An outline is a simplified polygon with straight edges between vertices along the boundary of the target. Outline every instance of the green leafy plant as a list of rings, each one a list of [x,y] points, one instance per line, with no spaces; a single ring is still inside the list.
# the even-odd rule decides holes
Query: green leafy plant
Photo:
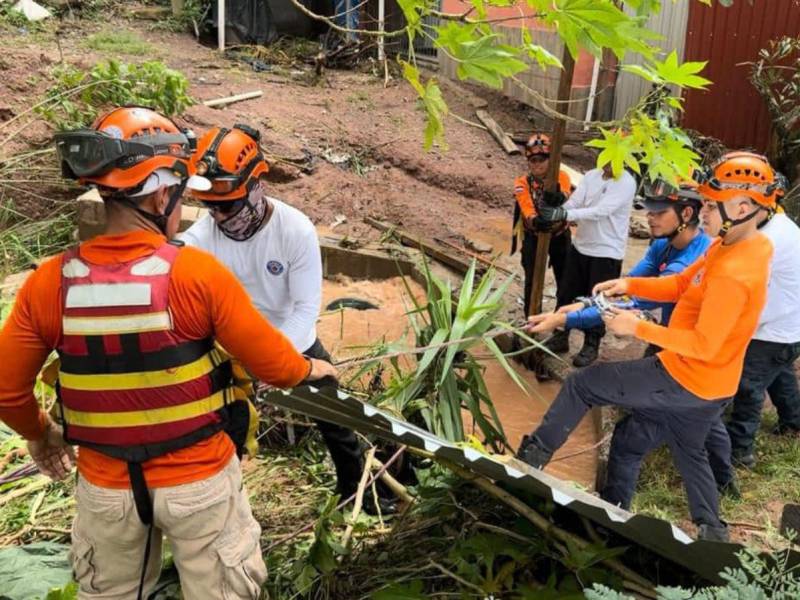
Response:
[[[503,299],[512,279],[498,283],[495,271],[490,268],[482,277],[477,277],[474,261],[464,278],[456,300],[452,284],[431,272],[425,263],[424,276],[426,281],[427,301],[420,305],[408,291],[414,305],[408,315],[418,351],[397,351],[396,346],[386,345],[376,349],[374,362],[363,368],[353,379],[360,377],[380,363],[388,363],[391,368],[391,377],[385,389],[373,397],[371,401],[413,422],[422,423],[430,431],[449,440],[467,442],[461,410],[469,411],[486,443],[499,451],[505,443],[505,435],[483,379],[483,366],[469,351],[479,347],[489,350],[517,384],[524,390],[524,384],[493,339],[500,333],[514,329],[511,325],[497,320],[504,306]],[[414,354],[418,357],[412,369],[402,357]]]
[[[773,132],[770,157],[774,165],[792,181],[798,179],[800,164],[800,37],[784,37],[771,42],[767,47],[760,50],[757,61],[750,63],[750,80],[765,102],[771,116]]]
[[[793,600],[800,597],[800,579],[796,567],[789,567],[789,550],[778,552],[772,557],[763,557],[748,548],[737,554],[741,568],[727,568],[719,574],[725,585],[696,590],[670,587],[657,587],[658,600]],[[610,589],[596,583],[592,589],[584,590],[587,600],[633,600],[632,597]]]
[[[59,589],[53,589],[49,591],[44,600],[76,600],[78,596],[78,586],[76,582],[72,582]]]
[[[138,65],[128,64],[111,59],[97,64],[89,71],[84,71],[71,66],[59,67],[55,73],[56,83],[48,90],[45,103],[36,109],[38,113],[59,129],[87,127],[102,110],[113,106],[130,105],[148,106],[167,115],[180,114],[195,102],[188,93],[189,82],[183,74],[167,67],[159,61],[149,61]]]

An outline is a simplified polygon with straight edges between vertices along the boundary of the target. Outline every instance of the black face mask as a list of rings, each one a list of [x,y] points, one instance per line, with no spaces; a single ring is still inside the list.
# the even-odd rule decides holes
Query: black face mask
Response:
[[[243,206],[236,212],[223,221],[216,223],[224,235],[230,239],[237,241],[245,241],[253,236],[261,227],[266,217],[268,210],[268,202],[259,186],[253,189],[245,200]]]

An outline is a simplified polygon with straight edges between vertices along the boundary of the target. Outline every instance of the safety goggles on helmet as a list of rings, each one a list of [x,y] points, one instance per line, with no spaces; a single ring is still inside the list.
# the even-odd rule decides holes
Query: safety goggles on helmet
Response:
[[[715,176],[711,166],[695,172],[695,180],[698,184],[707,186],[716,191],[735,190],[752,191],[769,196],[776,190],[776,183],[770,183],[758,184],[746,182],[729,182],[721,181]]]
[[[159,156],[172,156],[185,159],[190,157],[190,142],[184,134],[161,133],[153,135],[140,136],[133,140],[118,139],[105,132],[88,129],[80,129],[71,131],[55,133],[56,149],[65,175],[73,178],[94,177],[107,173],[113,169],[130,167],[148,158]]]
[[[544,154],[549,155],[551,142],[547,136],[542,134],[535,134],[527,141],[525,150],[527,156]]]
[[[197,173],[211,180],[210,193],[219,195],[230,194],[247,182],[255,169],[263,159],[260,153],[252,160],[246,166],[240,173],[236,174],[228,171],[221,167],[217,155],[221,143],[230,130],[226,128],[221,128],[203,155],[196,164]],[[242,131],[258,143],[261,134],[256,130],[245,125],[238,124],[233,127]]]
[[[744,195],[749,197],[759,205],[769,208],[773,207],[775,202],[775,192],[779,189],[780,185],[772,170],[766,157],[751,152],[732,152],[723,156],[717,164],[694,171],[693,179],[700,185],[699,190],[703,196],[707,196],[718,202],[724,202],[733,199],[739,195]],[[735,164],[729,167],[732,180],[720,179],[717,173],[721,167],[724,172],[726,163],[744,160],[757,160],[756,166],[747,165],[741,166]],[[733,180],[742,177],[760,178],[760,181]]]

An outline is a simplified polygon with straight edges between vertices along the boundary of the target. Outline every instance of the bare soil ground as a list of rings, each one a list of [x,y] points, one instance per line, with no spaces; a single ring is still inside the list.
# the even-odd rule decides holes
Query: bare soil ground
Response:
[[[473,121],[477,96],[489,101],[489,111],[508,132],[526,132],[550,127],[545,117],[494,92],[459,84],[444,85],[443,91],[453,116],[446,121],[448,150],[438,148],[426,153],[422,150],[423,113],[419,110],[413,90],[396,76],[384,84],[382,72],[326,71],[318,79],[311,68],[299,62],[257,74],[248,65],[221,57],[216,51],[198,44],[191,35],[154,30],[153,23],[118,16],[90,21],[64,21],[37,32],[0,29],[4,49],[0,59],[0,124],[36,104],[53,79],[53,68],[64,62],[89,68],[98,61],[110,58],[133,62],[155,58],[183,72],[191,81],[191,94],[199,101],[262,89],[263,97],[216,110],[197,104],[182,117],[197,130],[243,122],[259,128],[272,163],[272,194],[303,210],[324,231],[341,214],[347,218],[334,232],[355,238],[376,239],[381,234],[362,222],[366,216],[388,221],[428,238],[438,237],[459,244],[465,237],[489,242],[495,253],[503,252],[502,264],[518,269],[518,257],[507,258],[513,204],[512,182],[526,168],[524,157],[505,155],[486,131],[454,117]],[[153,47],[146,55],[105,54],[88,49],[83,42],[95,32],[133,30]],[[48,145],[52,131],[46,123],[38,120],[17,133],[0,151],[0,160],[26,148]],[[607,337],[602,354],[603,360],[640,357],[643,345]],[[592,156],[583,146],[572,144],[564,148],[567,162],[580,171],[592,167]],[[761,507],[754,519],[775,527],[775,504]],[[647,242],[631,240],[626,266],[633,264],[643,253]],[[32,201],[17,207],[32,214],[47,209]],[[31,193],[42,193],[35,183],[31,183]],[[292,164],[305,161],[306,172]],[[572,343],[580,345],[580,336],[575,334]],[[738,539],[750,539],[743,532]]]

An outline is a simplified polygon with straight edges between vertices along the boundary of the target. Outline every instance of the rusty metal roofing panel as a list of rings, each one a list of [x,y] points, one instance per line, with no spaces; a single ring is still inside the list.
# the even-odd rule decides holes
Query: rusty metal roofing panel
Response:
[[[720,582],[718,574],[723,568],[739,565],[734,553],[743,548],[737,544],[694,540],[676,525],[657,518],[631,513],[580,490],[566,482],[509,457],[483,454],[473,448],[457,445],[361,401],[341,390],[304,385],[290,390],[272,390],[260,396],[265,402],[367,433],[375,434],[381,438],[424,450],[458,465],[472,472],[554,501],[555,503],[608,529],[712,582]],[[800,553],[790,552],[788,565],[800,565]]]
[[[769,41],[787,35],[800,36],[800,0],[755,0],[752,5],[748,2],[736,2],[727,8],[716,2],[710,7],[698,2],[689,2],[689,7],[684,58],[688,61],[709,61],[703,75],[713,82],[707,91],[690,90],[686,94],[686,110],[683,121],[684,126],[720,139],[731,148],[751,147],[765,152],[769,142],[770,118],[764,103],[749,81],[749,67],[743,63],[755,60],[760,49],[767,45]]]

